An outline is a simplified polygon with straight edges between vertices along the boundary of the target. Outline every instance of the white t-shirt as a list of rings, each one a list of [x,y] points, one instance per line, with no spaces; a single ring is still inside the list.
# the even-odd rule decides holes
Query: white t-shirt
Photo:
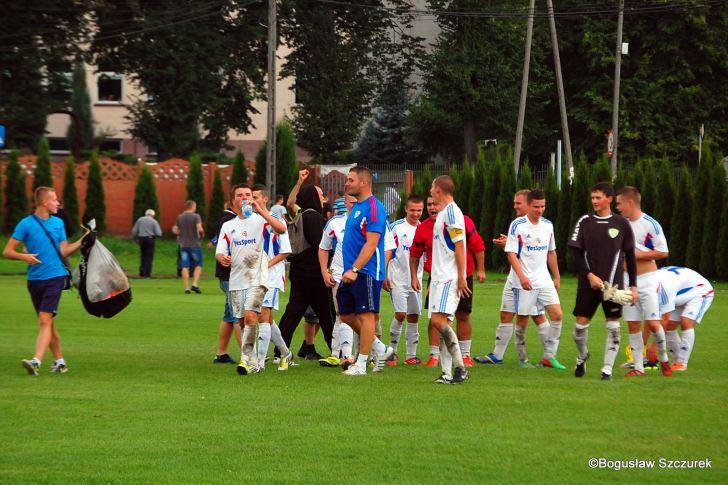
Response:
[[[267,231],[267,222],[259,215],[255,213],[248,218],[237,217],[223,224],[218,239],[216,253],[230,255],[232,259],[229,286],[229,290],[241,290],[258,286],[268,287],[268,257],[264,249],[265,236]]]
[[[644,213],[637,220],[633,221],[629,220],[631,226],[634,234],[635,244],[635,251],[645,251],[654,250],[664,252],[668,252],[668,246],[664,232],[659,222],[648,215]]]
[[[390,261],[388,269],[388,277],[391,288],[398,288],[411,289],[410,258],[410,249],[414,240],[414,236],[417,226],[413,226],[404,218],[394,222],[389,226],[396,245],[392,259]],[[420,283],[422,282],[424,258],[420,258],[417,276]]]
[[[548,252],[556,249],[554,237],[553,224],[545,218],[540,218],[537,224],[533,224],[526,216],[515,219],[510,225],[504,251],[517,254],[523,271],[531,282],[533,289],[553,287],[553,281],[548,269]],[[522,288],[519,277],[512,267],[507,281],[515,288]]]
[[[322,238],[318,248],[329,251],[333,250],[334,254],[330,266],[332,276],[339,283],[344,272],[343,265],[343,242],[347,217],[347,214],[339,214],[328,220],[324,228]]]
[[[269,261],[280,254],[286,254],[291,252],[290,240],[287,231],[282,234],[278,234],[270,225],[266,224],[266,228],[264,244],[264,250],[266,253]],[[268,268],[268,289],[276,288],[285,291],[285,260],[281,260],[273,266]],[[272,214],[276,219],[281,219],[278,215]]]
[[[662,314],[674,311],[676,307],[685,305],[694,298],[713,293],[713,288],[709,281],[697,272],[688,268],[671,266],[659,269],[657,273],[660,284],[659,298],[660,310]]]
[[[455,280],[459,277],[457,267],[455,256],[455,243],[465,240],[466,235],[464,217],[462,212],[455,202],[451,202],[439,213],[436,219],[433,231],[433,256],[431,272],[431,281],[446,281]],[[463,258],[468,257],[464,253]]]

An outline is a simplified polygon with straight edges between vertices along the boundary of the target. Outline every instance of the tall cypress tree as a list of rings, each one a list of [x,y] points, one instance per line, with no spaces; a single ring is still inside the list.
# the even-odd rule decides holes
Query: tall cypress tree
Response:
[[[704,208],[704,231],[701,246],[699,272],[708,278],[716,277],[716,256],[717,242],[715,231],[721,224],[721,217],[723,209],[723,201],[726,190],[726,174],[722,163],[716,163],[713,167],[710,180],[707,204]]]
[[[562,178],[561,188],[559,196],[558,208],[558,212],[555,223],[556,237],[556,246],[564,249],[557,251],[558,263],[561,270],[565,271],[567,267],[566,265],[568,252],[567,243],[573,227],[571,224],[572,203],[572,188],[566,171],[563,171]]]
[[[653,214],[654,212],[658,195],[657,184],[657,178],[654,165],[655,165],[654,159],[648,159],[644,161],[643,169],[644,171],[644,177],[642,184],[639,188],[641,195],[641,210],[649,214]]]
[[[491,162],[487,164],[485,189],[482,195],[482,201],[481,222],[479,227],[480,233],[487,242],[496,237],[507,229],[495,227],[495,221],[497,210],[498,195],[500,190],[501,171],[499,162]],[[487,266],[492,268],[492,260],[486,259]]]
[[[254,184],[266,184],[267,164],[267,141],[264,141],[261,145],[255,157],[255,163]]]
[[[668,260],[671,265],[686,266],[688,241],[690,233],[691,218],[693,203],[693,197],[691,189],[691,176],[686,166],[683,166],[681,172],[676,195],[674,207],[670,223],[671,230],[670,237],[668,241],[669,249],[669,255]]]
[[[569,227],[573,228],[580,217],[591,211],[591,207],[590,200],[591,196],[590,189],[591,188],[588,167],[585,159],[580,158],[577,165],[572,187],[571,210]],[[570,272],[576,272],[576,264],[574,258],[574,253],[568,250],[566,258],[566,266]]]
[[[288,120],[283,120],[277,124],[276,131],[276,192],[281,193],[288,194],[295,184],[298,177],[298,170],[296,160],[296,138],[293,128]],[[275,196],[275,194],[270,195]]]
[[[50,150],[47,138],[44,135],[40,140],[38,147],[36,165],[33,178],[33,191],[40,186],[53,187],[52,172],[50,162]]]
[[[248,172],[245,163],[245,157],[243,152],[239,151],[236,155],[233,162],[233,167],[230,182],[231,187],[235,186],[235,185],[248,182]]]
[[[468,161],[464,160],[459,179],[459,187],[455,194],[455,201],[464,214],[470,215],[470,196],[474,180],[472,167]]]
[[[501,231],[507,230],[510,223],[513,219],[513,195],[516,190],[516,179],[514,166],[510,161],[506,160],[501,163],[501,178],[494,226]],[[503,251],[494,251],[492,254],[493,266],[495,270],[505,269],[508,264],[506,256]]]
[[[599,161],[592,166],[591,183],[592,187],[595,183],[604,182],[612,183],[611,170],[608,159],[606,157],[602,157]]]
[[[481,152],[478,158],[473,175],[473,180],[470,193],[469,208],[470,213],[468,214],[474,222],[477,229],[479,227],[482,219],[482,203],[486,182],[486,174],[485,161]]]
[[[105,194],[102,177],[101,169],[101,165],[98,158],[98,154],[94,151],[91,158],[88,171],[87,189],[85,202],[86,204],[85,213],[83,219],[85,222],[93,218],[96,220],[96,228],[97,232],[102,233],[106,231],[106,217]]]
[[[86,82],[86,73],[84,65],[81,61],[76,61],[73,66],[72,81],[71,106],[70,109],[78,122],[79,126],[79,137],[80,149],[92,149],[94,146],[94,121],[91,106],[91,100]],[[75,127],[72,123],[68,129],[66,137],[69,147],[73,147],[76,141]]]
[[[19,221],[28,214],[28,201],[25,190],[26,184],[26,176],[19,163],[19,152],[13,149],[10,152],[6,169],[5,201],[5,206],[4,231],[8,234],[12,232]]]
[[[559,205],[559,191],[554,169],[549,165],[544,183],[544,190],[546,197],[546,208],[543,216],[554,224],[554,231],[556,231],[558,209]]]
[[[220,229],[219,222],[224,210],[225,199],[220,172],[216,169],[214,176],[213,186],[208,214],[205,227],[205,232],[211,237],[218,234]]]
[[[190,157],[188,174],[186,187],[188,200],[194,200],[197,205],[197,212],[203,220],[205,215],[205,204],[204,179],[201,160],[196,154]]]
[[[518,177],[517,190],[525,189],[529,189],[530,190],[535,188],[532,172],[528,164],[527,163],[523,163],[520,168],[520,173]]]
[[[672,234],[671,225],[674,206],[677,194],[672,172],[672,168],[667,158],[663,158],[660,163],[659,167],[658,180],[659,189],[657,192],[657,197],[653,212],[656,219],[660,222],[668,241],[668,245],[672,252],[672,244],[671,246]]]
[[[728,220],[728,190],[725,190],[723,197],[723,208],[721,218],[722,223],[718,225],[716,260],[716,275],[722,280],[728,280],[728,224],[724,223]]]
[[[135,189],[135,194],[132,219],[133,224],[138,218],[143,216],[147,209],[153,209],[156,213],[155,217],[158,221],[161,217],[159,211],[159,202],[156,191],[156,186],[153,173],[149,167],[143,166],[138,179]]]
[[[699,271],[701,259],[701,249],[705,224],[705,210],[708,204],[708,194],[710,186],[710,180],[712,172],[713,160],[710,158],[705,158],[700,166],[693,187],[693,203],[690,221],[689,237],[687,246],[686,265]]]
[[[73,227],[78,229],[79,225],[79,204],[77,190],[75,184],[75,161],[74,157],[69,155],[65,164],[63,195],[62,197],[64,209],[70,220]]]

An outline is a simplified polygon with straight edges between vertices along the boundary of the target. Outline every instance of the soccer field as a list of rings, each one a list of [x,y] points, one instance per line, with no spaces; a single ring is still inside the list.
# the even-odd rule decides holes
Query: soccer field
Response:
[[[76,293],[65,292],[57,321],[70,373],[57,375],[47,372],[53,359],[47,354],[40,377],[28,376],[19,361],[31,357],[37,333],[35,318],[22,276],[0,276],[0,483],[8,483],[476,483],[584,483],[589,481],[632,483],[728,483],[728,434],[723,413],[728,403],[728,369],[725,365],[728,329],[723,321],[728,310],[727,285],[719,285],[714,304],[696,332],[696,345],[688,372],[667,379],[655,372],[642,379],[624,379],[617,368],[613,382],[599,381],[605,333],[599,317],[589,331],[591,356],[584,379],[574,378],[573,317],[566,316],[559,355],[567,370],[519,369],[512,344],[501,367],[476,365],[464,386],[433,385],[439,369],[399,366],[359,378],[348,378],[336,370],[306,361],[284,373],[272,366],[263,374],[239,377],[232,365],[212,365],[223,298],[213,279],[202,280],[203,295],[184,295],[179,279],[132,280],[134,301],[113,320],[100,320],[86,314]],[[492,350],[503,277],[491,275],[485,284],[476,284],[473,353],[480,356]],[[654,468],[602,469],[590,467],[589,459],[654,461]],[[659,460],[711,460],[711,469],[668,469]],[[568,278],[560,292],[566,315],[571,315],[576,281]],[[532,325],[526,335],[531,361],[538,360],[541,345]],[[420,322],[420,358],[427,357],[426,323]],[[392,309],[384,297],[382,320],[386,337]],[[293,341],[294,352],[302,340],[301,326]],[[625,326],[619,362],[624,362]],[[317,350],[326,348],[319,335]]]

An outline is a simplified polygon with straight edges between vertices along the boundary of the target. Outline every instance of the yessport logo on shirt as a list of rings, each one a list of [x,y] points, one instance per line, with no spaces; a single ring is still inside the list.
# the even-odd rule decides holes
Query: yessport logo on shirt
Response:
[[[620,233],[619,229],[614,228],[610,228],[608,231],[608,233],[609,237],[613,239],[616,238],[619,234]]]
[[[257,238],[251,238],[249,239],[233,240],[233,244],[236,246],[245,246],[253,244],[256,244],[257,240]]]

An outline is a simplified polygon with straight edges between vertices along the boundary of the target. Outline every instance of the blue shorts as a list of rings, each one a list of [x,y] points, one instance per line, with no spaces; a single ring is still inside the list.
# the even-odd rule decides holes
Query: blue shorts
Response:
[[[200,247],[182,247],[180,250],[180,268],[192,268],[197,266],[202,267],[203,265],[202,251]]]
[[[380,295],[383,282],[375,280],[372,276],[360,273],[355,282],[349,284],[341,282],[336,295],[340,315],[360,314],[368,312],[379,313],[380,305]]]
[[[62,276],[45,280],[28,280],[27,287],[31,297],[36,313],[43,312],[56,314],[58,306],[65,283],[66,277]]]
[[[232,308],[230,303],[229,290],[229,281],[225,280],[220,280],[219,283],[220,288],[225,294],[225,301],[224,312],[222,320],[230,324],[234,324],[238,323],[238,320],[232,312]]]

